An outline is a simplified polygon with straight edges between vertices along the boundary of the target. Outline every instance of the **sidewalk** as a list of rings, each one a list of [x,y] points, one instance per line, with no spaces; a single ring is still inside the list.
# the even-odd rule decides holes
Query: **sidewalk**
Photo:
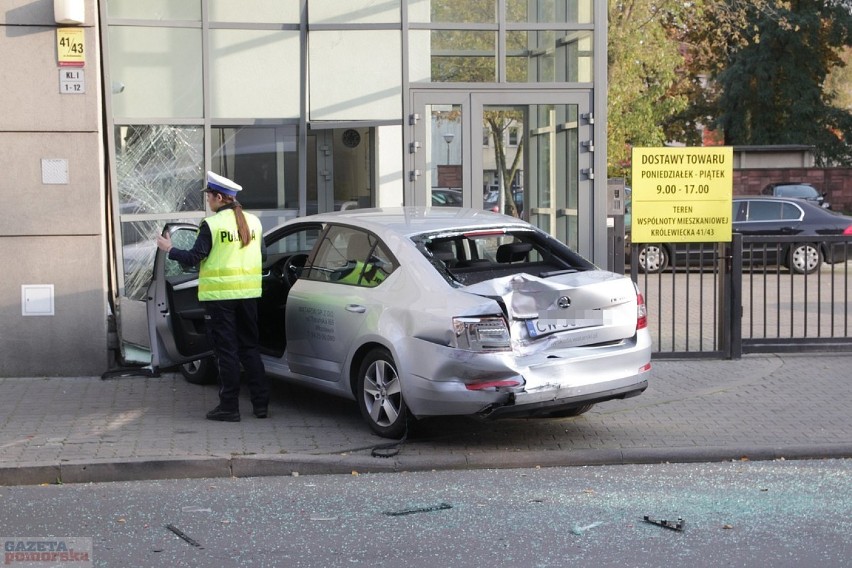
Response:
[[[372,457],[371,448],[390,442],[372,434],[361,418],[355,403],[274,381],[269,420],[256,420],[247,399],[243,398],[241,423],[210,422],[203,415],[217,404],[217,387],[190,385],[176,372],[156,377],[0,378],[0,485],[111,481],[115,480],[366,472],[463,468],[487,468],[639,463],[852,457],[852,354],[810,354],[752,355],[737,361],[693,360],[653,362],[650,388],[641,396],[623,401],[609,401],[578,418],[481,422],[463,418],[436,419],[420,422],[394,457]]]

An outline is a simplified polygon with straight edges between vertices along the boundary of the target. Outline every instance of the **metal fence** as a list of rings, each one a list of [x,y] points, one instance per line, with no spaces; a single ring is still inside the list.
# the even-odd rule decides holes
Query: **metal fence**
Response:
[[[852,293],[852,261],[829,263],[821,250],[819,268],[811,273],[799,274],[787,267],[790,250],[804,243],[795,237],[768,237],[735,235],[732,242],[700,245],[688,244],[669,245],[672,252],[668,270],[657,274],[640,273],[636,261],[640,245],[632,244],[630,273],[645,298],[656,358],[738,358],[744,353],[800,351],[852,351],[850,300]],[[852,258],[852,238],[838,236],[823,236],[824,247],[832,247],[836,258]]]

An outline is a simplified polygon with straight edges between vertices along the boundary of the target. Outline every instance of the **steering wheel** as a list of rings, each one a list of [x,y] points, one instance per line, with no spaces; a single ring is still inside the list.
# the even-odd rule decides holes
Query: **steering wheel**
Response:
[[[307,261],[308,255],[299,253],[292,255],[283,261],[277,264],[273,268],[273,272],[278,279],[287,284],[288,288],[293,286],[300,276],[302,269]]]

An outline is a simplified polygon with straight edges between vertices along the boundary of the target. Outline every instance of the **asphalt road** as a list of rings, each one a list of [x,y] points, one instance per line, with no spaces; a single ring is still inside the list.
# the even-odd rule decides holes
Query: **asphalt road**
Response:
[[[91,537],[94,566],[145,566],[433,567],[704,566],[849,567],[852,552],[852,460],[640,465],[284,477],[207,479],[13,487],[0,488],[0,535],[14,536]],[[643,521],[645,517],[684,522],[682,532]]]

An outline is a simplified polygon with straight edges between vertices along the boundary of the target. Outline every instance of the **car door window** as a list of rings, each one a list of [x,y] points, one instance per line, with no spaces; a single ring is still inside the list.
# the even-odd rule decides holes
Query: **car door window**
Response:
[[[782,203],[781,219],[786,220],[798,220],[802,217],[803,213],[801,209],[794,204],[790,203]]]
[[[171,238],[173,246],[179,249],[188,250],[192,248],[197,237],[197,230],[181,229],[172,233]],[[166,278],[189,274],[197,274],[199,269],[198,265],[188,266],[166,257],[164,269]]]
[[[732,216],[733,222],[741,222],[747,220],[748,202],[744,201],[733,201],[733,214]]]
[[[267,243],[267,254],[273,256],[290,255],[294,253],[309,253],[312,249],[321,231],[321,226],[316,226],[290,233],[274,239]]]
[[[394,258],[376,236],[367,232],[347,227],[332,226],[326,233],[309,268],[304,277],[310,280],[314,280],[368,287],[377,286],[396,269],[397,264]]]
[[[782,219],[782,213],[781,209],[782,203],[766,201],[752,201],[749,206],[748,221],[776,221]]]

